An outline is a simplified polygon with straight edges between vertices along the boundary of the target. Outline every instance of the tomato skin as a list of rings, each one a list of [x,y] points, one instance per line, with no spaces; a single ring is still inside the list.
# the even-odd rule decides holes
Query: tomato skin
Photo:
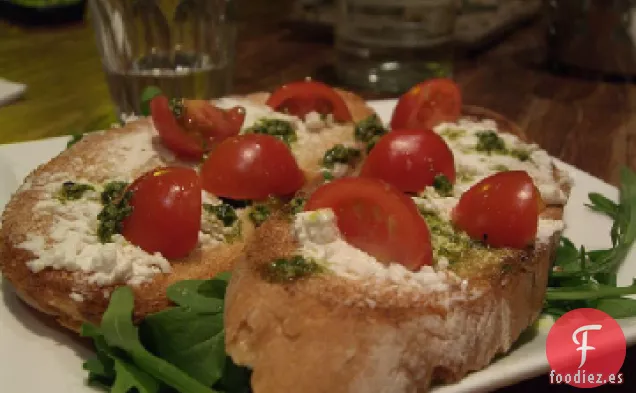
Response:
[[[244,108],[236,107],[226,111],[215,106],[204,100],[183,100],[183,114],[178,120],[174,115],[170,107],[169,101],[166,96],[159,95],[150,101],[151,114],[153,123],[163,142],[172,152],[182,159],[189,160],[200,160],[210,147],[228,137],[239,134],[245,115]]]
[[[208,143],[217,143],[228,137],[238,135],[245,118],[245,110],[241,107],[235,107],[228,110],[224,110],[214,106],[205,100],[184,100],[184,106],[183,123],[185,128],[199,133],[206,139]]]
[[[447,177],[450,182],[454,184],[456,177],[456,173],[453,153],[441,136],[430,130],[394,130],[382,137],[369,154],[362,168],[360,176],[365,177],[371,177],[381,179],[393,185],[404,192],[421,192],[428,186],[432,186],[436,176],[442,174]]]
[[[386,182],[376,179],[348,177],[335,180],[320,187],[312,194],[305,206],[305,211],[311,211],[330,207],[336,215],[338,228],[347,242],[375,257],[382,262],[396,262],[415,272],[424,265],[432,265],[432,249],[429,231],[414,202],[400,191]]]
[[[162,95],[152,98],[150,103],[151,113],[153,124],[161,139],[163,144],[179,157],[186,160],[200,160],[204,153],[203,144],[195,138],[184,131],[171,111],[168,98]]]
[[[509,171],[495,174],[484,179],[473,186],[463,194],[452,213],[452,220],[455,226],[464,231],[472,238],[483,242],[494,247],[507,247],[521,249],[530,245],[535,241],[540,211],[543,204],[541,197],[530,176],[524,171]]]
[[[294,193],[300,189],[305,183],[304,175],[298,166],[295,158],[285,144],[277,138],[266,134],[246,134],[226,139],[211,151],[201,170],[201,175],[204,189],[218,196],[235,199],[242,199],[263,200],[270,196],[286,196]]]
[[[129,241],[149,253],[160,252],[166,259],[176,259],[185,257],[196,247],[201,223],[201,185],[200,178],[193,169],[182,167],[167,167],[155,169],[139,177],[129,186],[128,191],[133,192],[129,203],[133,210],[131,214],[122,222],[122,235]]]
[[[343,98],[333,89],[325,84],[314,81],[307,80],[287,84],[274,91],[267,100],[266,104],[276,111],[285,112],[303,118],[309,113],[313,111],[323,114],[327,114],[332,113],[336,121],[341,122],[352,122],[352,116]]]
[[[428,80],[417,84],[401,96],[394,110],[390,124],[392,129],[431,129],[443,122],[456,122],[461,113],[462,101],[461,92],[459,88],[452,80],[441,78]]]

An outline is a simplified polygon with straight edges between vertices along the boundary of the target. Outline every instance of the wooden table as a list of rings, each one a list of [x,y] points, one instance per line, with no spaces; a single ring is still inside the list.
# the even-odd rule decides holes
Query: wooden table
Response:
[[[544,45],[540,27],[531,25],[516,32],[502,43],[471,58],[463,59],[458,66],[456,77],[462,88],[466,102],[491,108],[518,122],[534,140],[555,156],[613,184],[617,184],[619,167],[626,165],[636,169],[636,86],[623,83],[609,83],[552,74],[541,67]],[[106,126],[115,120],[90,27],[86,24],[52,30],[25,30],[0,23],[0,77],[26,83],[30,87],[24,99],[12,105],[0,108],[0,143],[22,141],[86,131]],[[334,55],[330,38],[321,34],[302,34],[279,23],[289,2],[285,1],[275,7],[262,6],[242,7],[243,12],[237,52],[237,66],[234,85],[236,94],[273,88],[284,82],[298,79],[311,75],[322,78],[332,63]],[[594,391],[636,392],[636,376],[628,372],[636,369],[636,348],[631,348],[623,368],[627,384],[620,386],[605,386]],[[505,389],[500,392],[570,391],[575,389],[551,386],[546,375]],[[379,98],[378,94],[359,92],[367,98]]]

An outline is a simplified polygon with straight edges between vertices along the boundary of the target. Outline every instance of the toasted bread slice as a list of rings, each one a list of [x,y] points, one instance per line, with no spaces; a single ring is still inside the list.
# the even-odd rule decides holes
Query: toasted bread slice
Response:
[[[176,261],[156,259],[135,247],[127,247],[125,252],[134,254],[137,262],[128,274],[117,274],[100,265],[106,263],[104,258],[90,254],[85,241],[80,239],[72,244],[63,240],[80,233],[92,232],[94,247],[100,247],[94,235],[96,216],[95,205],[80,199],[61,204],[54,195],[64,181],[73,181],[101,185],[114,180],[130,181],[145,172],[158,166],[175,165],[193,165],[178,160],[162,146],[149,118],[128,123],[125,127],[88,135],[79,142],[30,174],[4,210],[0,232],[0,269],[3,275],[14,287],[18,295],[33,307],[56,318],[63,326],[77,331],[83,322],[99,323],[108,305],[110,293],[116,286],[131,284],[136,296],[134,313],[136,320],[171,305],[166,296],[166,288],[177,281],[188,279],[205,279],[232,268],[236,257],[242,254],[245,242],[251,235],[253,226],[245,213],[242,217],[242,238],[231,243],[216,242],[202,243],[186,258]],[[354,143],[353,124],[328,127],[312,134],[312,145],[292,145],[292,150],[308,178],[314,182],[319,172],[323,153],[337,143]],[[85,251],[84,259],[95,266],[77,266],[73,269],[64,268],[64,264],[42,269],[32,269],[39,256],[35,250],[48,249],[49,262],[55,266],[55,258],[65,258],[66,253],[80,254]],[[357,121],[373,113],[358,96],[341,92]],[[265,102],[267,92],[243,98],[243,103],[261,104]],[[115,275],[108,280],[96,275],[95,269],[100,269],[101,273]],[[122,244],[117,244],[111,252],[122,253],[124,249]],[[66,222],[63,228],[58,225],[60,221]]]
[[[300,242],[295,235],[289,218],[281,215],[267,222],[257,230],[246,250],[245,257],[236,265],[226,296],[225,322],[227,351],[236,363],[253,368],[252,386],[254,393],[319,392],[340,393],[425,392],[434,381],[452,382],[461,379],[466,373],[483,368],[498,354],[507,352],[523,330],[534,322],[541,312],[550,267],[562,228],[555,229],[548,238],[527,250],[486,249],[479,253],[468,253],[448,268],[436,267],[423,283],[400,279],[406,274],[356,277],[339,274],[332,270],[285,283],[273,282],[263,275],[265,266],[280,258],[288,258],[299,253]],[[527,141],[520,129],[503,117],[481,108],[466,107],[464,117],[474,120],[493,119],[500,132],[511,133]],[[544,219],[561,220],[564,206],[555,202],[541,214]],[[551,174],[568,199],[568,183],[555,178],[563,175],[554,168]]]

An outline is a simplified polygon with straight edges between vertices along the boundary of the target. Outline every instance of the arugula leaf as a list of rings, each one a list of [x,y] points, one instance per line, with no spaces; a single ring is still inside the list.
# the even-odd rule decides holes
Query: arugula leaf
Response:
[[[226,355],[224,348],[223,318],[221,314],[202,314],[186,308],[176,307],[149,316],[144,320],[141,331],[145,341],[152,343],[149,347],[154,354],[173,364],[206,386],[210,386],[220,379],[224,368]]]
[[[606,249],[587,251],[582,247],[578,250],[569,239],[563,237],[557,250],[554,266],[549,278],[549,286],[547,290],[544,312],[552,315],[559,316],[572,309],[582,307],[591,307],[608,310],[610,315],[616,315],[621,317],[636,316],[636,302],[622,296],[636,294],[636,283],[626,287],[617,287],[617,272],[627,255],[636,239],[636,174],[628,169],[621,169],[621,177],[620,196],[618,204],[597,193],[589,193],[590,204],[585,205],[593,210],[614,219],[610,235],[613,247]]]
[[[223,300],[227,282],[219,280],[184,280],[170,286],[167,290],[167,297],[176,304],[183,307],[187,307],[195,311],[207,313],[220,313],[223,309]]]
[[[225,352],[223,317],[223,302],[230,274],[223,273],[210,280],[186,280],[174,284],[167,289],[167,295],[177,306],[147,316],[137,329],[132,322],[133,296],[131,288],[121,287],[114,292],[100,327],[87,324],[82,325],[82,335],[93,339],[97,356],[84,364],[84,369],[89,372],[88,383],[108,390],[112,393],[127,393],[131,391],[142,393],[154,393],[170,391],[202,393],[213,393],[222,391],[228,393],[249,393],[250,370],[235,365]]]
[[[225,274],[216,279],[208,280],[185,280],[172,285],[167,291],[167,296],[174,302],[180,306],[162,311],[149,316],[144,320],[141,327],[144,340],[152,344],[148,345],[152,352],[175,365],[209,387],[221,379],[226,365],[226,357],[224,345],[223,314],[222,314],[224,298],[229,276]]]
[[[143,351],[143,348],[138,340],[137,328],[132,323],[131,318],[134,300],[132,290],[128,287],[120,287],[113,292],[110,305],[103,316],[101,326],[99,330],[109,346],[117,347],[130,352]]]
[[[131,389],[136,388],[139,393],[158,393],[160,388],[158,381],[132,364],[115,358],[115,362],[114,366],[116,377],[111,389],[111,393],[128,393]]]
[[[239,393],[251,393],[250,380],[251,371],[247,368],[238,366],[228,357],[226,357],[226,362],[223,375],[219,381],[213,386],[216,389],[224,392]]]
[[[229,282],[231,278],[231,272],[228,271],[217,274],[214,279],[214,280],[218,280],[223,281],[226,283],[226,287]],[[225,297],[225,293],[224,292],[223,297]]]
[[[103,359],[96,358],[92,358],[83,363],[83,368],[96,377],[110,379],[114,379],[114,364],[112,364],[112,367],[109,367],[107,363],[102,361]],[[108,357],[109,362],[113,361]]]
[[[601,299],[596,303],[595,308],[605,312],[612,317],[617,319],[631,317],[636,315],[636,299],[626,298],[609,298],[607,299]]]
[[[599,273],[603,273],[615,275],[630,249],[636,238],[636,174],[624,168],[621,172],[620,203],[618,206],[618,212],[615,218],[613,232],[615,233],[614,246],[603,253],[597,253],[595,263],[590,266],[590,273],[594,274]]]
[[[72,133],[69,140],[67,143],[66,148],[68,148],[83,139],[84,135],[83,133]]]
[[[636,283],[626,287],[620,287],[595,284],[591,284],[572,287],[548,288],[546,295],[546,300],[590,300],[615,297],[636,294]]]
[[[213,393],[214,391],[199,382],[172,364],[154,355],[146,350],[139,340],[138,329],[132,323],[132,314],[134,298],[131,287],[119,287],[113,292],[109,306],[103,316],[101,325],[98,330],[108,347],[104,352],[116,362],[121,359],[115,354],[114,349],[122,350],[130,358],[129,362],[133,364],[156,379],[182,392],[203,393]],[[89,333],[97,334],[97,328],[89,329]],[[117,375],[117,366],[114,371]],[[129,367],[128,371],[133,370]]]
[[[96,358],[89,359],[83,364],[83,368],[89,372],[89,384],[103,385],[110,386],[113,382],[115,378],[114,361],[111,356],[114,355],[97,327],[86,322],[82,327],[80,336],[92,338],[96,351]]]
[[[150,107],[150,101],[157,96],[162,94],[162,91],[158,87],[154,86],[147,86],[143,91],[140,98],[140,113],[144,116],[148,116],[151,114]]]
[[[591,193],[587,196],[590,200],[591,204],[584,205],[590,208],[590,209],[607,215],[614,219],[618,216],[619,210],[619,206],[615,203],[609,199],[602,195],[598,193]]]

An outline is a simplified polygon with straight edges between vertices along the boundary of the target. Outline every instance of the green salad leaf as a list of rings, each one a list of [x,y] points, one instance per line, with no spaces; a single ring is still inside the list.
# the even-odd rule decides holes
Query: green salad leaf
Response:
[[[586,307],[600,309],[615,318],[622,318],[636,316],[636,300],[624,296],[636,294],[636,281],[629,286],[617,287],[617,273],[636,239],[636,174],[628,169],[622,169],[619,203],[614,202],[606,197],[597,193],[590,193],[588,196],[590,203],[586,205],[592,210],[609,217],[614,221],[610,233],[612,248],[589,251],[582,247],[578,248],[568,239],[563,236],[557,250],[555,262],[549,278],[549,286],[547,290],[544,313],[560,316],[573,309]]]
[[[167,289],[167,297],[176,304],[183,307],[187,307],[190,309],[208,313],[210,312],[219,313],[223,311],[223,302],[225,291],[228,283],[220,278],[215,280],[185,280],[175,283]]]
[[[136,392],[143,393],[173,392],[212,393],[217,392],[236,393],[249,391],[250,371],[234,364],[225,353],[223,319],[223,303],[229,275],[222,274],[212,280],[188,280],[177,283],[168,288],[167,295],[177,306],[146,316],[138,327],[133,324],[132,317],[134,298],[132,290],[128,287],[121,287],[113,292],[110,303],[99,327],[89,324],[82,325],[82,335],[92,339],[96,350],[96,357],[84,362],[84,369],[89,372],[88,383],[108,390],[112,393]]]
[[[78,142],[83,139],[84,135],[83,133],[72,133],[69,140],[67,143],[66,147],[69,148]]]
[[[209,313],[200,313],[184,307],[175,307],[151,315],[145,318],[141,326],[142,335],[148,343],[148,347],[154,354],[176,366],[206,386],[212,386],[222,376],[226,356],[224,348],[223,320],[217,314]]]
[[[150,101],[157,96],[162,94],[162,91],[158,87],[154,86],[147,86],[143,91],[140,98],[140,111],[141,115],[146,116],[150,116],[151,112],[150,107]]]
[[[116,376],[111,391],[114,393],[126,393],[135,388],[140,393],[158,393],[160,388],[159,382],[150,375],[141,370],[133,364],[127,362],[119,359],[115,358],[114,369]]]

